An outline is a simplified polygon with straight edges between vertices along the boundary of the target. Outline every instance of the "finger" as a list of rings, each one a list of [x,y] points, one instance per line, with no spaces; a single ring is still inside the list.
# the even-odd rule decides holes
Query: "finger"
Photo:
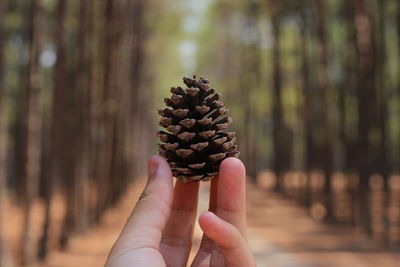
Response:
[[[175,185],[174,195],[170,217],[163,231],[160,250],[166,262],[167,266],[186,266],[189,257],[193,232],[197,211],[199,184],[198,182],[184,183],[177,181]]]
[[[161,234],[169,216],[170,212],[173,193],[173,187],[171,170],[167,162],[162,158],[158,156],[154,156],[148,161],[149,175],[148,182],[130,217],[127,222],[120,236],[114,246],[112,250],[109,258],[116,258],[120,255],[125,254],[129,251],[133,252],[137,249],[146,248],[158,249],[161,239]]]
[[[247,228],[246,224],[245,183],[246,173],[244,165],[239,159],[231,157],[224,160],[221,164],[219,173],[218,192],[217,198],[218,200],[216,214],[223,220],[237,227],[245,239],[247,238],[246,229]]]
[[[211,212],[204,212],[199,218],[199,222],[200,226],[204,232],[209,238],[213,240],[224,257],[225,261],[225,266],[230,267],[251,267],[256,266],[254,258],[252,254],[248,248],[245,240],[240,232],[236,227],[229,223],[219,218]]]
[[[214,244],[210,238],[203,234],[200,245],[199,249],[195,257],[191,266],[196,267],[209,266],[211,253],[214,248]],[[217,204],[218,182],[218,177],[216,177],[210,181],[210,187],[209,207],[208,211],[215,212],[217,208]]]

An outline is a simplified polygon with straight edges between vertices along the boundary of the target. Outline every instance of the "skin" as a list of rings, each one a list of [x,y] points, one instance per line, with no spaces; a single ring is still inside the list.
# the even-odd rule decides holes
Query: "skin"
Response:
[[[177,181],[174,189],[172,175],[168,164],[162,157],[154,156],[148,160],[148,168],[149,176],[147,184],[141,196],[118,239],[112,249],[106,263],[105,267],[132,267],[136,266],[147,267],[184,267],[188,265],[188,261],[197,211],[199,183],[182,183]],[[190,266],[195,267],[252,267],[257,266],[247,244],[245,200],[245,168],[242,162],[235,158],[228,158],[221,163],[219,177],[214,178],[211,182],[210,203],[209,210],[200,215],[199,224],[204,233],[199,250]]]

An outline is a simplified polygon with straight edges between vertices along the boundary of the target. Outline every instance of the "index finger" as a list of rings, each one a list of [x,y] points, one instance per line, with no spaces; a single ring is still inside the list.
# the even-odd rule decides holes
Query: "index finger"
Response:
[[[220,167],[218,183],[217,204],[216,214],[222,219],[238,228],[244,238],[247,236],[246,231],[246,192],[245,186],[246,172],[245,167],[239,159],[231,157],[226,159],[221,163]]]
[[[134,209],[118,239],[114,245],[109,257],[110,262],[127,251],[132,252],[137,249],[146,248],[158,248],[160,243],[162,231],[169,217],[173,194],[173,187],[171,170],[167,162],[158,155],[149,159],[149,175],[148,182],[143,192]]]

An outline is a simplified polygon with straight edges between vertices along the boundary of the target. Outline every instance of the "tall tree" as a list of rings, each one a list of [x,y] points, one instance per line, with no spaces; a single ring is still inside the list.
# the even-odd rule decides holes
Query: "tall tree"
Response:
[[[344,41],[343,45],[346,49],[342,56],[342,61],[343,77],[338,89],[338,130],[341,144],[343,148],[343,155],[342,164],[343,170],[347,173],[356,172],[359,167],[358,159],[359,155],[357,149],[358,149],[357,130],[357,105],[353,104],[349,105],[349,103],[357,103],[357,85],[358,81],[357,62],[357,58],[356,37],[354,23],[354,5],[352,1],[343,1],[341,5],[340,12],[344,29],[345,29]],[[354,225],[358,222],[358,202],[357,187],[353,186],[348,186],[347,191],[351,199],[349,204],[351,212],[350,223]],[[349,176],[350,181],[354,176]]]
[[[313,167],[315,154],[314,149],[312,121],[312,111],[311,107],[312,103],[310,74],[309,57],[309,38],[307,33],[309,26],[308,12],[309,8],[306,1],[302,1],[301,17],[301,21],[299,25],[300,29],[300,33],[302,37],[300,42],[301,66],[300,71],[302,92],[303,94],[303,103],[302,112],[304,124],[305,150],[305,168],[307,172],[311,171]]]
[[[331,220],[331,205],[329,196],[331,192],[330,179],[333,172],[333,167],[335,140],[335,129],[333,115],[334,115],[334,111],[332,107],[333,99],[333,89],[329,73],[329,57],[328,38],[326,17],[327,18],[325,2],[324,0],[315,0],[317,19],[317,37],[319,49],[319,64],[318,68],[319,72],[318,77],[318,91],[320,92],[323,105],[323,130],[324,134],[323,143],[323,155],[321,155],[323,168],[325,177],[325,189],[327,214],[327,218]]]
[[[55,65],[53,86],[54,86],[52,98],[51,119],[50,127],[48,137],[43,145],[43,160],[47,162],[42,169],[42,173],[43,195],[45,202],[45,221],[43,225],[43,229],[42,236],[39,242],[38,254],[39,260],[45,260],[47,253],[47,243],[49,236],[49,230],[51,221],[51,203],[55,181],[62,181],[59,176],[63,175],[68,168],[62,167],[71,162],[67,159],[63,158],[67,152],[65,150],[67,139],[62,139],[65,132],[64,125],[67,121],[64,115],[67,111],[66,106],[67,96],[66,83],[67,85],[66,74],[66,45],[65,22],[66,17],[67,1],[63,0],[59,0],[57,4],[57,9],[56,13],[57,21],[55,35],[57,60]],[[65,179],[71,179],[69,177]]]
[[[312,125],[312,107],[313,103],[312,99],[312,87],[310,71],[310,58],[309,47],[310,47],[308,31],[310,26],[309,15],[309,1],[301,1],[300,20],[299,24],[301,37],[299,51],[301,56],[301,60],[299,72],[301,79],[301,88],[303,101],[301,108],[301,117],[303,121],[304,150],[304,168],[307,175],[313,170],[315,154],[314,133]],[[304,202],[305,206],[310,204],[310,189],[308,185],[306,185]]]
[[[90,151],[91,147],[90,142],[90,129],[91,125],[90,114],[90,107],[91,103],[90,98],[90,90],[91,68],[90,64],[91,60],[90,46],[89,46],[91,38],[90,26],[92,12],[91,11],[91,4],[92,0],[81,0],[79,6],[79,19],[81,26],[78,30],[78,58],[77,67],[78,71],[76,83],[76,88],[77,92],[76,96],[77,108],[77,141],[78,157],[75,158],[76,162],[76,167],[75,172],[77,195],[76,199],[77,207],[77,231],[82,234],[87,228],[89,224],[89,214],[87,197],[87,193],[90,171],[89,173],[90,163]]]
[[[349,127],[348,127],[350,109],[347,104],[349,100],[355,98],[356,93],[355,86],[355,56],[356,50],[354,45],[355,35],[355,31],[353,25],[353,4],[349,1],[344,1],[340,8],[340,13],[342,16],[341,21],[345,30],[344,42],[344,46],[348,48],[342,57],[342,61],[343,77],[338,87],[338,126],[339,141],[343,151],[342,152],[343,157],[341,161],[341,165],[344,171],[354,170],[356,167],[354,163],[354,138],[348,135]]]
[[[389,155],[388,150],[389,140],[387,132],[387,120],[388,114],[387,105],[387,83],[386,85],[387,61],[386,43],[385,41],[386,27],[385,18],[386,0],[379,0],[377,3],[378,7],[376,19],[377,28],[375,32],[376,34],[376,63],[377,89],[376,87],[377,95],[377,126],[379,130],[379,142],[377,146],[375,157],[377,164],[376,172],[382,174],[386,181],[387,177],[389,174],[390,168],[388,164],[389,159],[388,158]]]
[[[62,61],[60,64],[55,82],[55,90],[66,90],[58,85],[62,81],[67,79],[67,77],[72,77],[69,90],[65,97],[55,98],[53,103],[64,104],[64,112],[59,116],[64,116],[64,120],[68,121],[68,131],[59,132],[55,137],[61,144],[61,146],[68,163],[66,166],[63,159],[59,164],[63,169],[61,177],[66,188],[67,210],[62,232],[61,245],[66,246],[72,232],[83,234],[86,230],[90,223],[88,201],[88,190],[89,178],[92,174],[90,171],[91,163],[90,159],[92,146],[91,139],[92,126],[91,113],[92,101],[91,97],[92,81],[92,51],[93,47],[89,45],[92,41],[93,34],[92,31],[93,8],[97,8],[92,0],[81,0],[77,6],[72,6],[78,15],[75,20],[79,22],[79,26],[73,29],[72,33],[77,35],[77,39],[76,48],[72,45],[68,47],[65,43],[58,43],[58,53],[62,54]],[[67,41],[66,23],[68,12],[67,1],[60,1],[58,20],[62,30],[60,39]],[[56,127],[55,132],[65,128],[65,124],[60,127]],[[73,54],[73,59],[71,60],[66,57],[67,54]],[[65,109],[69,115],[65,117]],[[100,199],[107,196],[99,196]]]
[[[281,190],[281,186],[280,179],[285,169],[286,163],[289,159],[285,157],[285,136],[284,129],[285,131],[283,116],[282,89],[282,77],[281,54],[281,18],[277,6],[272,12],[272,32],[274,37],[273,56],[273,89],[272,93],[273,103],[272,113],[273,131],[273,166],[277,179],[276,190]]]
[[[5,221],[6,216],[7,212],[6,199],[7,195],[6,162],[6,146],[7,142],[6,140],[7,136],[5,116],[4,97],[5,92],[4,83],[4,73],[5,69],[4,54],[4,43],[5,39],[4,22],[4,17],[6,13],[6,5],[5,1],[0,1],[0,267],[4,267],[13,266],[7,245],[7,241],[5,236],[7,231]]]
[[[400,64],[400,1],[396,1],[397,3],[397,37],[398,35],[397,43],[398,63],[399,66]],[[395,162],[395,166],[397,166],[397,172],[400,172],[400,142],[398,142],[398,146],[397,148],[398,152],[396,156],[393,158],[395,158],[399,159]],[[398,68],[397,90],[398,100],[400,103],[400,68]],[[400,136],[398,136],[398,140],[400,140]]]
[[[42,74],[39,59],[42,50],[43,42],[43,33],[44,21],[43,4],[42,0],[32,0],[31,14],[30,45],[27,95],[28,97],[26,120],[26,160],[25,195],[24,212],[24,219],[23,236],[21,248],[22,262],[27,263],[32,262],[36,248],[33,238],[31,218],[32,210],[31,212],[32,203],[37,195],[40,166],[41,108]]]
[[[371,113],[375,111],[374,105],[370,102],[374,100],[375,80],[374,58],[373,57],[372,26],[370,17],[367,8],[367,1],[363,0],[353,0],[354,10],[354,15],[353,20],[356,36],[357,60],[357,88],[358,110],[358,143],[357,152],[358,170],[360,177],[360,182],[358,191],[360,224],[366,231],[370,232],[370,220],[368,200],[369,183],[369,179],[371,172],[370,157],[371,159],[371,145],[369,141],[369,135],[371,128],[371,121],[372,123]]]
[[[118,1],[106,0],[103,12],[105,20],[103,21],[104,25],[104,46],[102,52],[102,58],[104,66],[103,86],[104,87],[101,93],[102,110],[101,111],[102,116],[99,122],[99,130],[101,135],[102,141],[99,147],[98,172],[99,191],[98,193],[100,197],[98,204],[98,216],[110,205],[110,191],[103,185],[110,185],[110,176],[112,167],[114,139],[114,127],[117,103],[115,98],[116,90],[116,82],[115,77],[116,73],[115,56],[118,51],[116,45],[118,41],[118,37],[117,18],[119,14],[117,9]]]
[[[145,36],[144,19],[145,1],[141,0],[137,1],[133,1],[130,6],[133,14],[131,17],[132,25],[131,31],[132,41],[131,56],[130,79],[130,85],[129,96],[130,100],[129,119],[130,123],[128,127],[130,128],[129,141],[128,146],[134,148],[129,156],[133,171],[133,174],[136,175],[140,165],[140,154],[143,148],[143,130],[140,126],[145,111],[143,107],[147,101],[144,99],[144,95],[140,93],[141,84],[145,81],[141,74],[145,68],[144,63],[144,47],[143,47]]]
[[[241,103],[243,105],[245,121],[243,122],[242,131],[242,139],[244,139],[244,148],[243,159],[247,166],[247,170],[250,176],[256,178],[256,166],[257,160],[256,149],[257,145],[255,144],[256,136],[255,130],[258,123],[257,118],[256,108],[253,102],[254,92],[259,88],[260,80],[260,65],[261,63],[259,45],[260,39],[252,37],[253,39],[246,42],[242,42],[240,54],[241,60],[240,67],[242,68],[239,80],[240,87]],[[244,6],[244,19],[242,27],[242,35],[245,36],[247,32],[254,32],[259,37],[258,21],[260,5],[257,1],[248,1]]]

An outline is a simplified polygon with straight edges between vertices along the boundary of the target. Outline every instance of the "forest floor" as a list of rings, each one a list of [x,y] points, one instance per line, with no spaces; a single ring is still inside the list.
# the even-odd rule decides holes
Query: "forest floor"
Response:
[[[248,211],[249,239],[250,245],[260,267],[324,267],[349,266],[356,267],[381,266],[392,267],[397,266],[400,261],[400,254],[394,252],[381,249],[362,235],[354,233],[348,229],[337,226],[330,226],[316,221],[311,218],[306,210],[277,194],[249,184],[248,189]],[[55,250],[49,254],[47,263],[30,265],[32,267],[96,267],[103,266],[110,248],[118,236],[138,197],[145,183],[139,182],[126,193],[117,206],[106,213],[98,226],[90,230],[82,236],[72,238],[67,249],[61,252]],[[202,184],[200,196],[200,212],[207,209],[208,199],[208,184]],[[201,236],[201,231],[197,225],[193,252],[197,249]]]

